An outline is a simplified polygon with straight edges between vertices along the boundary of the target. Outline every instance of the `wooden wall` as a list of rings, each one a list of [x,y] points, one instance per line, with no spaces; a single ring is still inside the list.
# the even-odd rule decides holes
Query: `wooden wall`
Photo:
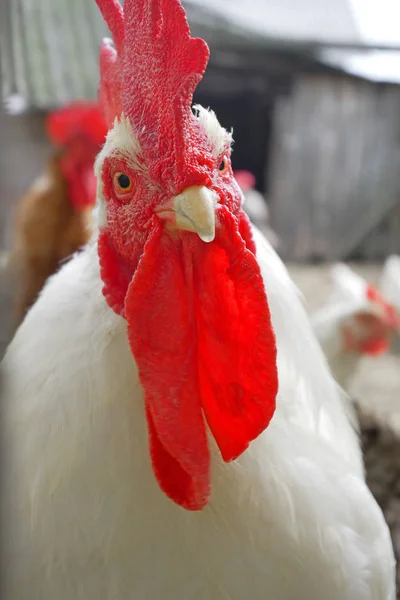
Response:
[[[270,187],[269,199],[272,224],[283,239],[283,255],[285,259],[298,260],[322,259],[329,260],[348,258],[370,233],[400,201],[400,87],[374,84],[340,76],[298,76],[290,96],[279,98],[275,108],[274,129],[272,137],[271,158],[268,168]],[[391,231],[391,251],[400,252],[400,224],[391,223],[398,233]],[[387,254],[385,236],[380,236],[380,256],[368,256],[375,259]]]
[[[296,75],[292,91],[288,93],[263,84],[262,95],[255,84],[252,89],[247,79],[247,97],[230,90],[231,100],[216,94],[212,86],[200,88],[196,100],[214,106],[224,126],[234,125],[236,142],[233,156],[235,168],[247,168],[256,173],[259,188],[267,188],[272,224],[282,238],[282,257],[288,260],[334,260],[355,257],[359,259],[380,260],[391,252],[400,253],[400,193],[400,87],[371,84],[346,77],[321,74]],[[0,111],[1,148],[0,160],[0,250],[9,247],[13,211],[21,195],[43,168],[49,149],[44,130],[44,116],[38,113],[10,117]],[[262,171],[262,161],[268,162],[264,179]],[[272,125],[272,132],[268,144],[269,130]],[[258,102],[261,94],[264,102]]]
[[[400,254],[400,200],[395,207],[391,210],[377,227],[374,227],[372,231],[367,234],[361,243],[352,253],[351,258],[356,260],[369,261],[383,261],[389,254]]]

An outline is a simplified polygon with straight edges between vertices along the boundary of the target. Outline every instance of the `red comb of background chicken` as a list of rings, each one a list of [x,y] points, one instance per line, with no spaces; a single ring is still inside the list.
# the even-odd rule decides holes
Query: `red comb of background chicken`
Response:
[[[235,215],[225,204],[217,207],[217,225],[214,242],[204,243],[196,234],[182,231],[171,237],[157,213],[146,221],[146,242],[135,245],[128,260],[121,257],[127,246],[110,224],[100,231],[98,245],[104,294],[111,309],[127,318],[129,342],[137,365],[144,394],[153,468],[160,486],[170,498],[187,509],[198,510],[207,504],[210,491],[210,458],[205,425],[206,421],[225,461],[236,459],[268,425],[274,413],[277,388],[276,348],[268,304],[248,220],[241,210],[239,196]],[[213,185],[208,169],[217,168],[205,140],[199,133],[198,123],[191,110],[193,93],[205,70],[209,54],[204,40],[192,39],[184,11],[178,0],[125,0],[124,11],[116,0],[96,0],[115,39],[115,49],[109,41],[103,42],[100,57],[101,79],[99,97],[108,125],[124,112],[141,146],[141,154],[156,186],[172,196],[193,185]],[[108,207],[111,223],[116,223],[119,212],[110,202]],[[142,189],[142,196],[154,192]],[[107,191],[107,175],[103,179]]]
[[[86,210],[95,204],[96,196],[96,180],[93,168],[95,158],[105,140],[107,128],[104,118],[97,103],[81,101],[77,101],[69,104],[51,113],[47,118],[46,127],[48,135],[53,144],[64,150],[58,160],[59,167],[67,184],[69,201],[76,211]]]
[[[77,137],[84,137],[91,141],[95,146],[101,146],[104,142],[107,132],[107,127],[99,107],[97,103],[93,103],[80,101],[69,104],[49,114],[46,123],[46,127],[49,138],[55,145],[63,147]]]
[[[237,182],[241,188],[244,193],[254,188],[256,183],[256,179],[254,175],[250,172],[245,170],[238,170],[234,172],[234,176]]]

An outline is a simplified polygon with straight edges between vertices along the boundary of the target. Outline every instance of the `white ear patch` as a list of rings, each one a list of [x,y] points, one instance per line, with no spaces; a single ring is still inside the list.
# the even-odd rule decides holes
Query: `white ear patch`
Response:
[[[202,129],[206,134],[212,147],[214,156],[218,157],[226,150],[230,147],[233,141],[232,132],[229,132],[220,125],[216,116],[212,110],[203,108],[201,105],[195,105],[193,108],[195,112],[195,116],[198,120]]]
[[[106,157],[112,156],[119,157],[125,161],[133,169],[139,171],[143,171],[143,165],[140,160],[141,154],[141,148],[138,138],[134,134],[129,120],[122,114],[120,118],[115,119],[113,128],[108,132],[105,143],[95,162],[94,169],[97,180],[97,194],[96,207],[93,213],[94,218],[98,226],[107,226],[106,207],[106,202],[103,191],[103,184],[101,176],[102,166]]]
[[[140,161],[141,152],[141,148],[138,137],[133,132],[130,121],[122,114],[120,118],[115,119],[113,128],[108,132],[105,145],[103,149],[107,149],[107,155],[118,155],[126,161],[130,167],[136,170],[142,170],[143,167]]]

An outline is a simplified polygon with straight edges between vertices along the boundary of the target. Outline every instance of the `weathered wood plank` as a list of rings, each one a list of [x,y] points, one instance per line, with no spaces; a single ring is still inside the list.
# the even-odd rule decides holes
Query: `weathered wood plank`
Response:
[[[379,85],[343,77],[300,75],[289,98],[280,99],[276,108],[272,147],[275,158],[269,166],[271,222],[282,238],[284,258],[294,260],[308,260],[316,257],[329,260],[335,260],[347,257],[393,208],[400,199],[400,86]],[[394,233],[386,237],[386,248],[392,247],[391,239],[397,238]]]

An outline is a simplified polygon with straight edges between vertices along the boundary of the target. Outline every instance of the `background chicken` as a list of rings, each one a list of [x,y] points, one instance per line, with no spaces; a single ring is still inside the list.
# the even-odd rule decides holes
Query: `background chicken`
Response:
[[[3,365],[7,385],[5,441],[10,462],[5,488],[9,498],[6,568],[11,599],[70,600],[77,597],[93,600],[103,597],[179,600],[228,597],[232,600],[298,600],[299,592],[308,600],[392,600],[394,596],[394,559],[387,525],[364,480],[361,454],[350,407],[330,375],[296,290],[278,256],[241,210],[242,195],[231,171],[231,137],[209,110],[191,107],[193,93],[207,66],[208,49],[203,40],[191,38],[184,12],[178,0],[125,0],[124,9],[114,0],[97,0],[116,43],[105,40],[101,50],[101,101],[110,131],[96,163],[98,227],[90,243],[50,280],[9,345]]]
[[[21,200],[17,208],[12,255],[8,266],[16,281],[15,319],[16,325],[20,322],[42,288],[47,278],[56,271],[60,263],[86,243],[90,235],[91,213],[96,198],[96,182],[93,171],[93,162],[106,135],[106,127],[102,116],[96,104],[76,102],[50,114],[47,121],[47,131],[52,142],[58,148],[49,159],[46,171],[36,180]]]
[[[377,356],[390,350],[398,341],[400,334],[400,312],[387,296],[366,281],[345,264],[340,263],[334,266],[331,272],[334,285],[333,293],[325,305],[314,314],[311,319],[315,333],[323,349],[333,374],[339,383],[345,388],[349,386],[359,363],[363,356]],[[383,280],[388,278],[388,272],[385,276],[386,264],[379,289],[383,289]]]

